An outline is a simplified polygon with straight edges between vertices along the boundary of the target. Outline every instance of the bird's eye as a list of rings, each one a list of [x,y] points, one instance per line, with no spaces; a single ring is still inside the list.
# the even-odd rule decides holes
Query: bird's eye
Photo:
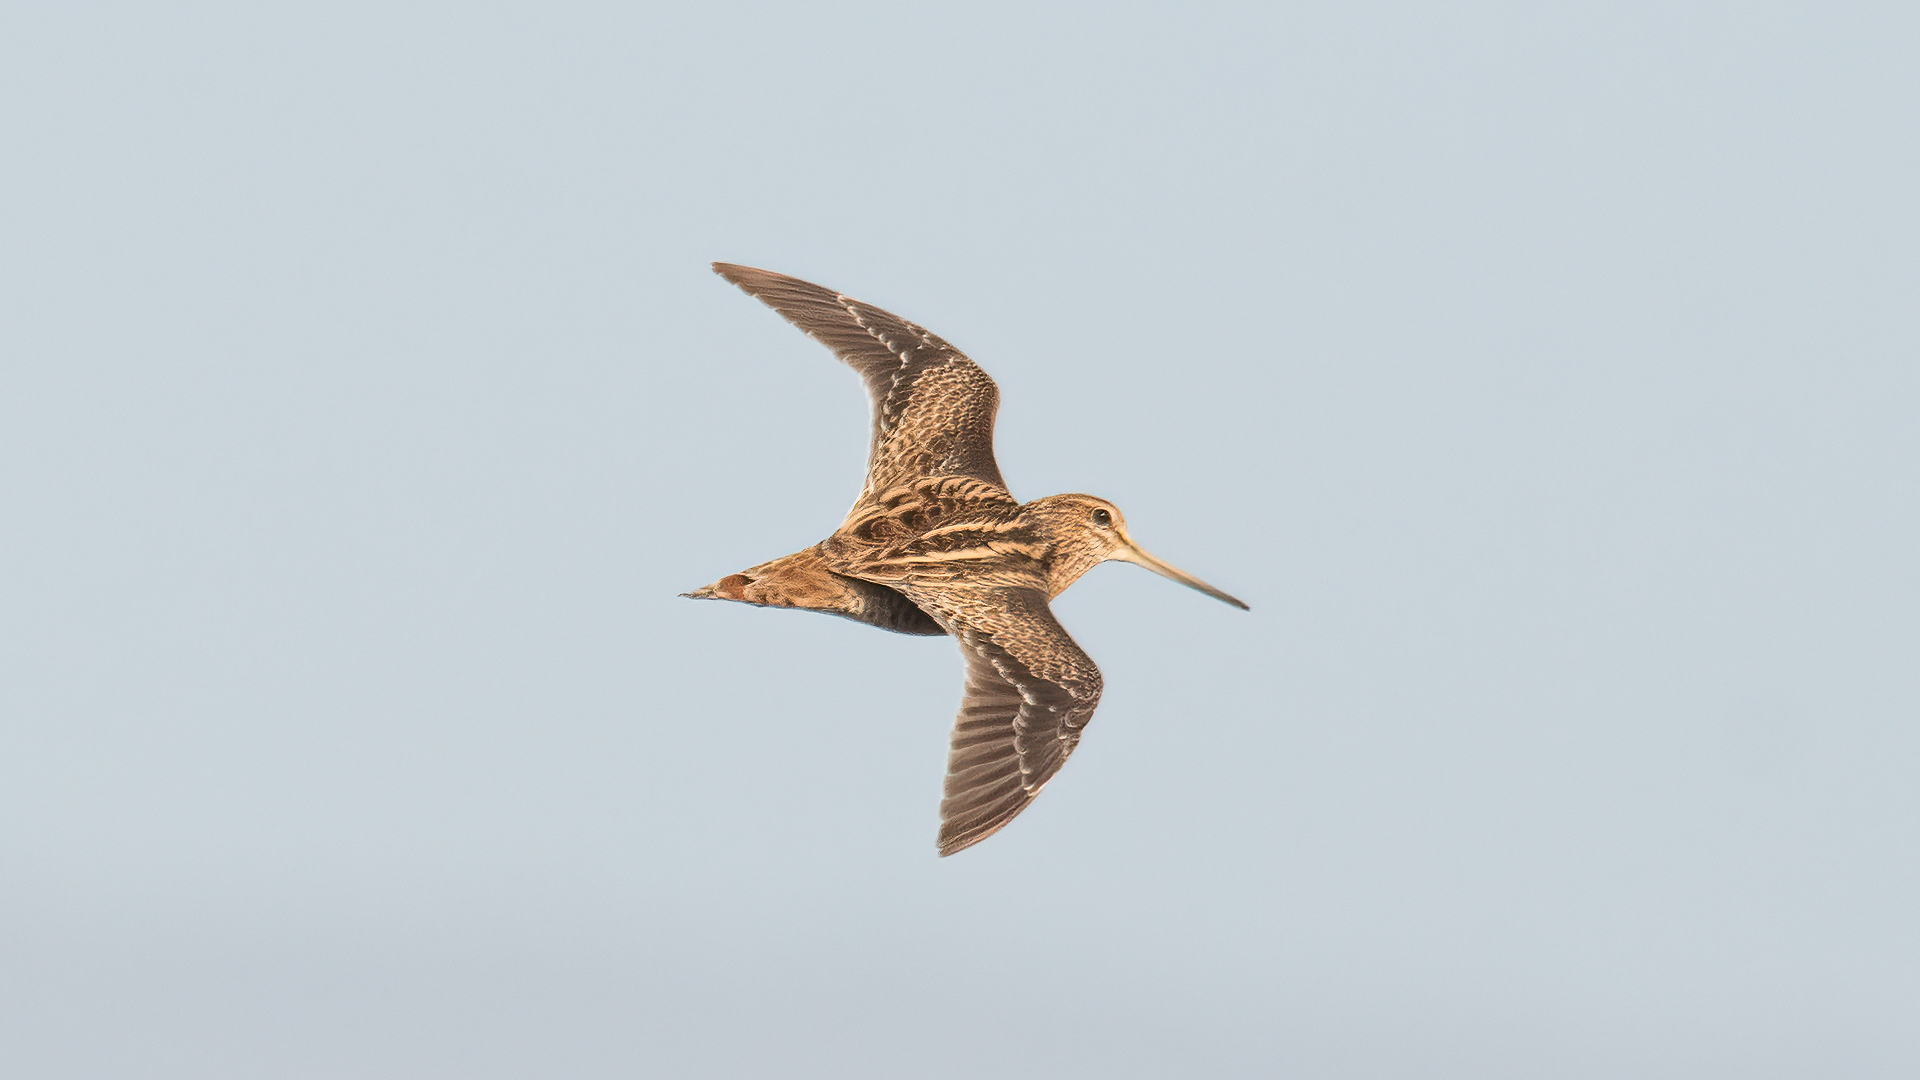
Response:
[[[1096,525],[1104,528],[1111,526],[1112,521],[1111,516],[1108,510],[1104,508],[1096,508],[1092,513],[1092,518]]]

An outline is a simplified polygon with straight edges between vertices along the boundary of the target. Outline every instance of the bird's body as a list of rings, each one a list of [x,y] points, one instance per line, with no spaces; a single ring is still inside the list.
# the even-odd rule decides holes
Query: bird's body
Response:
[[[821,544],[733,575],[686,595],[837,614],[896,632],[957,637],[967,662],[966,694],[952,734],[939,845],[944,856],[984,839],[1021,812],[1071,753],[1101,694],[1101,674],[1053,616],[1047,603],[1101,560],[1134,561],[1239,607],[1247,606],[1149,555],[1131,541],[1117,507],[1089,495],[1056,495],[1021,504],[1008,493],[992,454],[992,426],[999,398],[993,381],[965,355],[913,323],[821,287],[763,270],[717,263],[715,270],[830,348],[865,378],[874,405],[874,429],[866,485],[843,525]]]

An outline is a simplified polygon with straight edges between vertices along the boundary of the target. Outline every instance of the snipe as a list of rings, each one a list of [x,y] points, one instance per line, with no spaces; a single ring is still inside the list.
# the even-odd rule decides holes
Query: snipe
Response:
[[[1102,560],[1131,561],[1244,610],[1248,605],[1149,554],[1132,541],[1118,507],[1082,493],[1050,496],[1023,505],[1010,496],[994,460],[991,436],[999,395],[991,378],[960,351],[911,322],[828,289],[769,271],[716,262],[715,272],[772,308],[862,374],[873,403],[873,431],[866,485],[841,528],[818,545],[730,576],[686,596],[822,611],[903,633],[957,637],[967,664],[965,695],[951,738],[938,847],[944,856],[981,841],[1019,814],[1063,765],[1096,707],[1103,686],[1099,671],[1050,612],[1049,601]]]

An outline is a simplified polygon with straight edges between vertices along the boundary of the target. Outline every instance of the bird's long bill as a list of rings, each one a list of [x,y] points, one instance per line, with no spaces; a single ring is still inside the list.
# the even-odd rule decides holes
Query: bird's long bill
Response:
[[[1109,557],[1135,563],[1214,598],[1245,610],[1251,610],[1247,604],[1191,575],[1149,554],[1128,537],[1123,537],[1125,543]]]

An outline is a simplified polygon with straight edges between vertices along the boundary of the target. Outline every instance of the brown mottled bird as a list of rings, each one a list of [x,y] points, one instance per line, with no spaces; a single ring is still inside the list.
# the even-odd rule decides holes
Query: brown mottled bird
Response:
[[[1248,605],[1143,551],[1130,537],[1119,509],[1096,496],[1065,493],[1021,504],[1009,494],[993,457],[992,437],[999,396],[995,384],[970,358],[921,327],[829,289],[761,269],[716,262],[715,271],[824,344],[865,379],[873,404],[872,442],[865,487],[839,531],[813,547],[723,578],[686,596],[832,613],[901,633],[957,637],[967,664],[965,695],[951,738],[938,844],[943,857],[977,843],[1007,824],[1027,806],[1071,754],[1101,695],[1101,674],[1055,618],[1048,603],[1102,560],[1131,561],[1244,610]]]

